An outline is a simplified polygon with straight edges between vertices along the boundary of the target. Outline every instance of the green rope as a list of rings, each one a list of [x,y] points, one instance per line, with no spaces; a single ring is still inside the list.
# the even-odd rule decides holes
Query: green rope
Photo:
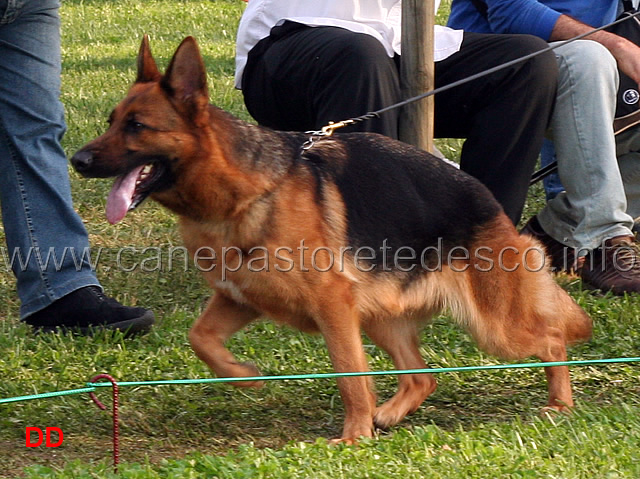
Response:
[[[129,381],[117,382],[118,386],[143,386],[176,385],[256,381],[293,380],[302,380],[362,376],[400,375],[407,374],[421,374],[430,373],[435,374],[451,372],[466,372],[505,369],[517,369],[562,366],[581,366],[603,364],[640,362],[640,357],[631,357],[629,358],[617,358],[552,362],[475,366],[417,369],[403,370],[332,373],[303,374],[295,375],[265,376],[226,378],[213,378],[170,380],[142,381]],[[95,383],[87,383],[87,387],[83,388],[0,399],[0,404],[25,401],[36,399],[70,395],[94,392],[97,387],[112,387],[111,382],[97,382]]]
[[[44,393],[14,397],[0,399],[0,404],[25,401],[36,399],[56,397],[70,395],[86,393],[95,391],[96,387],[90,387],[61,391]]]
[[[295,375],[263,376],[227,378],[216,378],[173,380],[141,381],[118,382],[118,386],[145,386],[191,384],[256,381],[295,380],[321,379],[360,376],[370,376],[416,374],[432,373],[465,372],[501,369],[536,368],[542,367],[557,366],[590,365],[595,364],[636,362],[640,361],[640,356],[630,358],[620,358],[555,362],[475,366],[399,370],[354,372],[305,374]],[[90,383],[97,387],[111,386],[111,383],[104,382],[102,383]]]

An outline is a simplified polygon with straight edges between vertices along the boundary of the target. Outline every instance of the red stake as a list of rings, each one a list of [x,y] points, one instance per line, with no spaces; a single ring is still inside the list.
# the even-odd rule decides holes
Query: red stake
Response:
[[[107,374],[99,374],[91,379],[90,383],[93,383],[100,379],[106,379],[112,383],[113,401],[113,454],[114,472],[118,474],[119,454],[119,430],[118,407],[118,385],[115,379],[111,376]],[[108,409],[98,399],[94,392],[90,392],[89,394],[91,398],[98,407],[103,410]]]

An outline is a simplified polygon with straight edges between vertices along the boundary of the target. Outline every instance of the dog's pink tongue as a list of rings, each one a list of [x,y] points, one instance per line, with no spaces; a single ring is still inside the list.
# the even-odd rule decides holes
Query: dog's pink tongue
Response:
[[[109,223],[114,224],[122,220],[128,211],[132,203],[137,179],[144,165],[135,169],[126,175],[121,176],[116,179],[110,192],[107,199],[106,210],[106,216]]]

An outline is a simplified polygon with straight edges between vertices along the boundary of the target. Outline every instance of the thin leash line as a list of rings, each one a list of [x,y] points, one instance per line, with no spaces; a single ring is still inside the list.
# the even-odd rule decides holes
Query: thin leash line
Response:
[[[369,114],[378,115],[390,110],[401,107],[424,98],[443,92],[464,84],[491,74],[516,64],[530,59],[534,57],[561,47],[608,28],[619,23],[623,22],[640,15],[640,10],[631,15],[617,20],[607,25],[600,27],[563,41],[557,42],[543,49],[518,58],[470,76],[452,83],[424,93],[408,99],[401,102],[364,115],[363,117]],[[360,118],[356,117],[354,121]]]
[[[608,28],[619,23],[635,18],[640,15],[640,10],[634,13],[615,20],[615,21],[603,26],[594,29],[566,40],[554,43],[546,48],[540,50],[499,65],[454,82],[410,98],[378,110],[369,112],[360,116],[338,122],[331,122],[319,130],[315,131],[307,131],[306,133],[311,135],[309,139],[301,148],[308,151],[319,138],[332,135],[333,131],[339,128],[359,122],[378,117],[382,114],[388,111],[405,106],[431,96],[441,93],[504,69],[566,45]]]

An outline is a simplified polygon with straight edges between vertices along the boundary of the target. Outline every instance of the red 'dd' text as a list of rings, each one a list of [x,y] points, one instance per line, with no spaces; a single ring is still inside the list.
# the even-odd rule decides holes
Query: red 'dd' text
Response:
[[[39,427],[26,427],[26,447],[38,447],[42,445],[43,441],[45,442],[45,447],[59,447],[63,441],[63,431],[57,427],[46,427],[44,433]],[[53,438],[51,432],[55,433]]]

